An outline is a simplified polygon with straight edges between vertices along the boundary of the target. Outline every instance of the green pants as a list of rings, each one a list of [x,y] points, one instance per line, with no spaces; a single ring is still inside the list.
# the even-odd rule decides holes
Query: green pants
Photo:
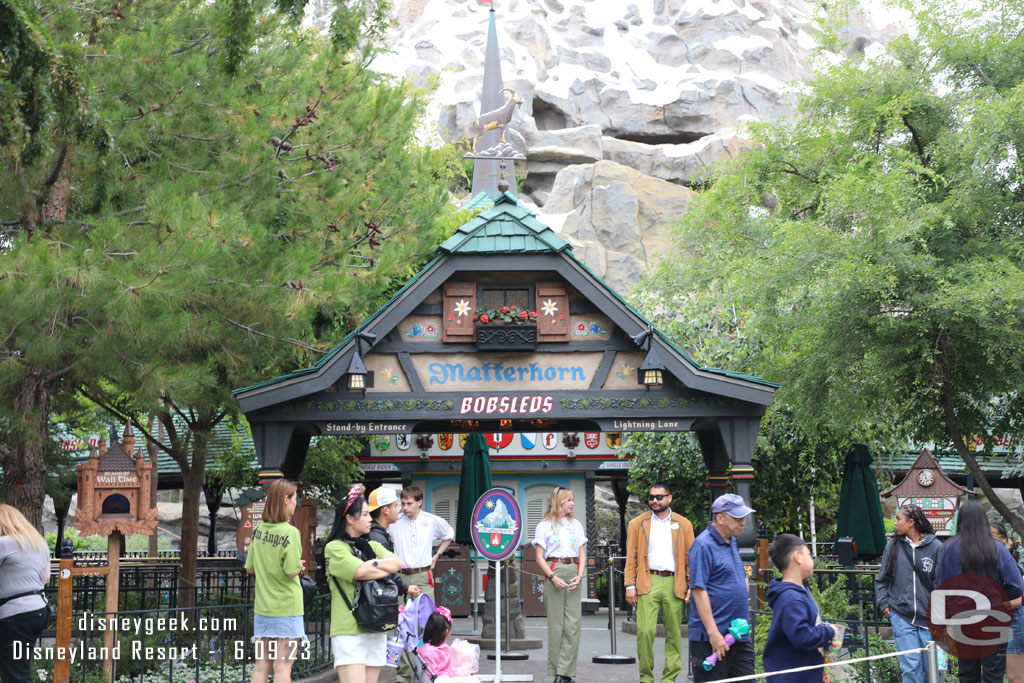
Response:
[[[413,677],[413,667],[410,652],[404,651],[398,665],[396,675],[396,681],[399,683],[412,683]],[[428,580],[428,572],[421,572],[413,575],[401,574],[407,585],[419,587],[422,593],[425,593],[433,599],[434,595],[434,591]]]
[[[556,588],[552,581],[546,581],[544,589],[544,602],[547,618],[548,640],[548,651],[547,674],[551,676],[560,676],[574,677],[576,673],[581,627],[582,595],[584,588],[583,582],[573,590]],[[556,576],[568,583],[575,579],[578,573],[578,566],[574,564],[556,564],[554,570]]]
[[[674,594],[675,577],[651,574],[651,592],[638,596],[637,615],[637,647],[640,681],[644,683],[653,683],[654,679],[653,669],[654,663],[653,645],[657,630],[659,607],[662,611],[666,636],[665,651],[665,665],[661,683],[673,683],[682,670],[682,646],[681,625],[683,609],[683,601]]]

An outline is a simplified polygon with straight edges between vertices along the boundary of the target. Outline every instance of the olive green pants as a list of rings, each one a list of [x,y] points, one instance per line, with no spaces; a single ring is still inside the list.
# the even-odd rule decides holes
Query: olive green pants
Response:
[[[560,676],[574,677],[576,673],[581,629],[582,595],[584,588],[583,580],[574,590],[556,588],[552,581],[546,581],[543,593],[547,619],[548,641],[548,651],[547,674],[551,676]],[[554,570],[556,576],[568,583],[575,579],[579,570],[576,564],[556,564]]]
[[[659,608],[662,612],[666,635],[665,650],[665,665],[661,683],[673,683],[682,670],[682,645],[681,626],[683,610],[683,600],[677,597],[674,592],[675,577],[651,574],[651,592],[638,596],[637,613],[637,650],[639,666],[639,675],[641,683],[653,683],[654,679],[653,671],[654,659],[653,645],[657,631]]]
[[[398,665],[396,676],[397,683],[412,683],[413,679],[413,667],[410,652],[404,651]],[[434,595],[434,591],[428,580],[428,572],[420,572],[420,573],[409,575],[402,574],[402,577],[409,586],[415,586],[419,587],[422,593],[425,593],[433,599]]]

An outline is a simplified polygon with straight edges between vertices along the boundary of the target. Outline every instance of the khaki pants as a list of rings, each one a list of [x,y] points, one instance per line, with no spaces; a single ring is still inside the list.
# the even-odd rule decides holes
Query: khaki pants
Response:
[[[413,679],[413,668],[411,655],[407,650],[403,653],[397,668],[396,677],[397,683],[412,683]],[[401,574],[407,585],[420,587],[421,592],[428,594],[432,599],[434,596],[434,591],[428,580],[428,572],[421,572],[413,575]]]
[[[547,674],[551,676],[560,676],[574,677],[576,673],[581,629],[582,595],[584,588],[583,582],[573,590],[556,588],[552,581],[546,581],[544,589],[544,602],[547,618],[548,640],[548,651]],[[557,577],[568,583],[575,579],[579,570],[577,564],[555,564],[554,571]]]

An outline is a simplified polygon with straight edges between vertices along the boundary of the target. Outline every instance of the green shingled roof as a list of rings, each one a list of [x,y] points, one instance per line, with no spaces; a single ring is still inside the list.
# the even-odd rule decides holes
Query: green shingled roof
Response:
[[[536,220],[535,213],[519,203],[517,199],[507,192],[497,198],[493,207],[481,213],[478,217],[458,228],[457,233],[439,247],[439,252],[464,254],[553,253],[571,250],[571,246],[549,227]]]
[[[627,309],[646,323],[652,324],[617,292],[574,255],[571,246],[552,229],[535,218],[536,214],[507,191],[494,200],[494,206],[458,228],[455,234],[438,247],[438,256],[426,266],[359,327],[364,327],[375,319],[448,254],[505,254],[564,253],[578,265]],[[352,331],[313,366],[235,390],[235,395],[314,372],[338,354],[355,337]],[[701,366],[681,347],[657,330],[659,337],[695,367],[707,372],[777,388],[778,384],[757,377],[736,372]],[[469,203],[475,207],[482,205],[485,198],[482,192]]]

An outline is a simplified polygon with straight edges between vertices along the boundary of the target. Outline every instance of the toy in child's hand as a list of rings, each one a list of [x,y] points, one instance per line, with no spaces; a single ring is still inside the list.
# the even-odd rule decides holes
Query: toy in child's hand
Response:
[[[750,624],[746,619],[738,618],[732,621],[725,637],[726,644],[731,647],[738,640],[750,632]],[[702,666],[705,671],[711,671],[717,663],[718,659],[718,653],[714,652],[702,662]]]

